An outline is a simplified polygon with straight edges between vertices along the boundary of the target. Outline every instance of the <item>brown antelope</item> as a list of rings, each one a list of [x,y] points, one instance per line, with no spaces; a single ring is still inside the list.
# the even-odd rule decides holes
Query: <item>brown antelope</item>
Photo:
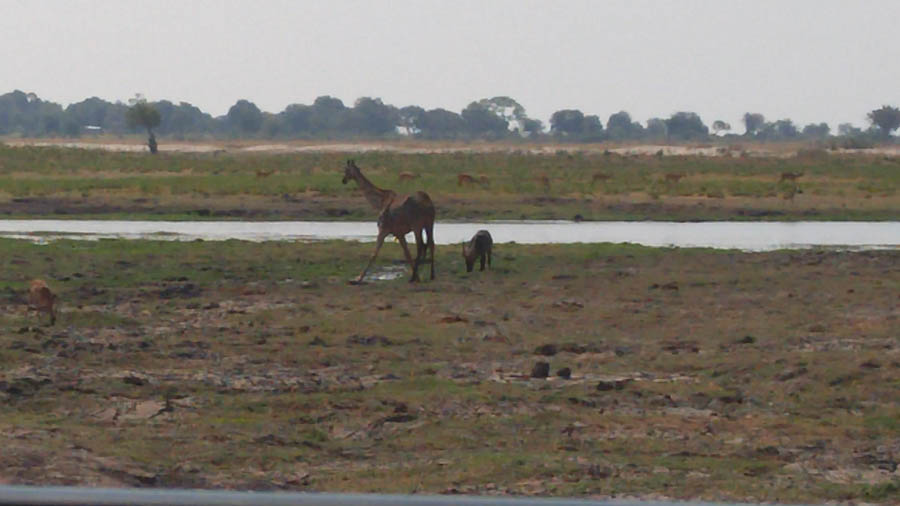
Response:
[[[402,197],[392,190],[379,188],[366,178],[353,160],[348,160],[342,182],[346,184],[352,180],[356,181],[370,205],[379,212],[378,221],[379,231],[375,253],[366,268],[356,281],[361,281],[369,267],[376,257],[385,237],[390,234],[397,237],[409,261],[409,254],[404,235],[410,231],[414,233],[417,249],[416,261],[413,267],[413,276],[410,281],[418,280],[418,263],[425,260],[429,245],[431,250],[431,279],[434,279],[434,243],[433,232],[435,209],[430,197],[424,192],[418,191],[407,197]],[[427,236],[427,244],[423,239],[423,229]]]
[[[490,269],[491,263],[492,246],[493,242],[490,233],[486,230],[479,230],[468,243],[463,243],[462,248],[462,254],[465,260],[467,272],[472,272],[476,258],[480,259],[480,270],[485,271],[485,262],[487,259],[487,264]]]
[[[417,179],[420,175],[409,172],[400,172],[398,175],[398,180],[401,181],[411,181]]]
[[[597,182],[598,181],[602,181],[604,182],[610,180],[612,176],[606,173],[600,172],[595,172],[592,176],[592,184]]]
[[[50,325],[55,325],[56,313],[54,306],[56,297],[52,292],[44,281],[39,279],[31,280],[28,296],[28,303],[29,309],[37,310],[39,312],[47,312],[50,316]]]
[[[804,175],[804,172],[782,172],[778,183],[784,182],[789,180],[791,181],[795,181]]]
[[[678,183],[684,176],[684,174],[680,173],[666,173],[664,177],[665,181],[668,183]]]
[[[465,173],[461,173],[457,175],[458,186],[463,186],[463,184],[475,184],[475,179],[472,175]]]
[[[490,186],[490,178],[486,175],[482,174],[478,176],[478,180],[481,185],[484,186]]]
[[[274,169],[265,170],[261,169],[257,169],[255,172],[257,177],[262,178],[264,178],[269,176],[274,173]]]
[[[550,179],[548,175],[546,174],[539,174],[539,175],[535,177],[535,181],[539,183],[540,185],[544,187],[545,191],[550,189]]]

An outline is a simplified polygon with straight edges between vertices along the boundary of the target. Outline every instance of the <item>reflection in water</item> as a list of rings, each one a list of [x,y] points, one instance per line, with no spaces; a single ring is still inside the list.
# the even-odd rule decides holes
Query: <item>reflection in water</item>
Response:
[[[860,249],[900,248],[900,222],[638,222],[494,221],[483,223],[460,223],[438,222],[435,227],[435,239],[438,244],[453,244],[467,241],[479,229],[489,229],[496,243],[513,242],[528,244],[551,243],[633,243],[651,246],[730,248],[756,251],[824,246]],[[0,236],[44,242],[63,238],[68,239],[94,240],[104,238],[171,240],[193,240],[304,241],[338,239],[360,241],[374,241],[377,230],[375,222],[276,222],[206,221],[200,222],[73,220],[0,220]]]

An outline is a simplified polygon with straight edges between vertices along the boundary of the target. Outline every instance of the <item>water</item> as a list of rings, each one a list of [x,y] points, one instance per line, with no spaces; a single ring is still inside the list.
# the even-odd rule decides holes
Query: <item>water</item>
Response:
[[[479,229],[488,229],[497,243],[512,242],[527,244],[550,243],[632,243],[658,247],[703,247],[757,251],[819,247],[832,247],[858,249],[900,249],[900,222],[591,222],[547,221],[494,221],[483,223],[438,222],[435,226],[436,244],[454,244],[468,240]],[[302,222],[180,221],[32,220],[0,220],[0,237],[24,239],[39,242],[61,239],[93,240],[107,238],[169,240],[188,240],[307,241],[337,239],[369,242],[375,240],[377,228],[374,222]]]

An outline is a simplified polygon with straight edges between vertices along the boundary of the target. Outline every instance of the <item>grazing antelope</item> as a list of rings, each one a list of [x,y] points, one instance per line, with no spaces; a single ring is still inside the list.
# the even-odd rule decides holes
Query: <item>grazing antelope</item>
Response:
[[[265,170],[261,169],[257,169],[255,172],[257,177],[262,178],[264,178],[269,176],[274,173],[274,169]]]
[[[420,175],[409,172],[400,172],[398,175],[398,180],[401,181],[411,181],[417,179]]]
[[[346,184],[352,180],[356,181],[370,205],[379,212],[378,221],[379,231],[375,253],[357,281],[361,281],[377,255],[386,236],[392,234],[399,240],[408,261],[410,257],[406,244],[405,234],[411,231],[414,233],[417,249],[416,261],[413,265],[413,276],[410,281],[418,281],[418,263],[426,259],[427,249],[431,248],[431,279],[434,279],[434,244],[433,231],[435,215],[435,208],[427,193],[420,191],[406,197],[402,197],[392,190],[379,188],[366,178],[353,160],[348,160],[342,182]],[[423,239],[423,230],[427,235],[427,243]]]
[[[486,175],[482,174],[478,176],[478,180],[481,185],[484,186],[489,186],[490,184],[490,178]]]
[[[463,184],[475,184],[475,179],[472,175],[465,173],[461,173],[457,175],[458,186],[463,186]]]
[[[668,183],[678,183],[684,176],[684,174],[680,173],[666,173],[664,177],[665,181]]]
[[[39,279],[31,280],[28,296],[28,303],[29,309],[37,310],[39,312],[47,312],[50,316],[50,325],[55,325],[56,313],[54,306],[56,296],[52,292],[44,281]]]
[[[804,172],[782,172],[779,181],[779,183],[790,180],[791,181],[795,181],[804,175]]]
[[[462,243],[462,254],[465,260],[467,272],[472,272],[476,258],[480,259],[480,270],[485,271],[485,260],[490,269],[491,263],[492,246],[493,242],[490,233],[486,230],[479,230],[468,243]]]

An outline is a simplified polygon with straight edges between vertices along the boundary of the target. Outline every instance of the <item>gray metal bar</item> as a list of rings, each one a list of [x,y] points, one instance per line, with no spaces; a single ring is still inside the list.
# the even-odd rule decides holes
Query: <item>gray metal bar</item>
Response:
[[[712,503],[678,503],[623,501],[596,501],[566,498],[530,498],[445,495],[396,495],[273,492],[245,492],[198,490],[57,487],[9,486],[0,485],[0,505],[79,506],[114,506],[283,506],[345,506],[350,505],[373,506],[454,506],[663,506],[668,505],[689,506],[711,505]]]

